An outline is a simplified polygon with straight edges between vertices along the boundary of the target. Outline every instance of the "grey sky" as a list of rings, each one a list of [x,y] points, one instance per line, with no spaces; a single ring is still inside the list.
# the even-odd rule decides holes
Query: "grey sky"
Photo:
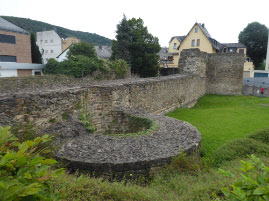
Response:
[[[152,1],[142,0],[72,0],[45,0],[0,0],[0,15],[22,17],[28,18],[45,22],[71,29],[95,33],[113,39],[115,38],[115,34],[116,26],[122,18],[124,13],[129,18],[142,18],[150,33],[159,38],[161,46],[167,46],[171,37],[177,35],[186,35],[195,22],[204,23],[211,36],[222,43],[238,42],[238,35],[250,22],[257,21],[269,27],[269,1],[267,0],[178,0],[161,1],[157,0]]]

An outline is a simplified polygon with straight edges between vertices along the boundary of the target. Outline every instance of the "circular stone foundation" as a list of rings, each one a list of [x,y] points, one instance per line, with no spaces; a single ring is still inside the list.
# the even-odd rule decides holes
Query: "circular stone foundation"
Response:
[[[143,170],[153,167],[160,166],[170,162],[172,157],[177,155],[181,152],[191,153],[200,147],[201,140],[201,136],[197,129],[187,122],[181,121],[161,115],[146,114],[142,114],[134,110],[128,110],[127,113],[134,115],[151,119],[159,124],[159,130],[155,131],[151,134],[145,136],[131,137],[120,137],[98,134],[80,135],[70,140],[65,144],[62,147],[57,154],[57,157],[68,161],[71,168],[91,171],[106,172],[119,172]]]

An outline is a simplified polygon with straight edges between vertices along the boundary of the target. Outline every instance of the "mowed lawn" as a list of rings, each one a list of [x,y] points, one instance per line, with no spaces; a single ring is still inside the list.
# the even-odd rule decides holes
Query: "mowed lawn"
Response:
[[[231,139],[243,138],[250,133],[260,129],[269,127],[269,98],[262,98],[251,96],[229,96],[207,95],[202,97],[194,107],[190,109],[185,108],[181,108],[167,114],[167,116],[186,121],[190,123],[200,131],[202,135],[202,149],[206,156],[210,156],[220,146]]]

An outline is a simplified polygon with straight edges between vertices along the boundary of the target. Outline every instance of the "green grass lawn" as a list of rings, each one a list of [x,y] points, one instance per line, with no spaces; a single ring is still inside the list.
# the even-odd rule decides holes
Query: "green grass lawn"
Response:
[[[206,156],[210,156],[218,147],[231,140],[239,138],[243,138],[248,134],[257,130],[269,127],[269,98],[261,98],[250,96],[229,96],[207,95],[202,97],[194,107],[190,109],[186,108],[180,108],[167,114],[167,116],[186,121],[190,123],[200,131],[202,136],[202,149]]]

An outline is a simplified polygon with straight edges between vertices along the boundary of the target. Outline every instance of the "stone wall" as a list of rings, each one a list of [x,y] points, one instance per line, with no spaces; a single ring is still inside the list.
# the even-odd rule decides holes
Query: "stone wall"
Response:
[[[198,49],[189,49],[181,51],[181,57],[179,61],[179,69],[180,73],[185,74],[196,74],[202,77],[207,79],[206,84],[206,93],[209,94],[238,95],[242,93],[243,69],[244,65],[244,57],[242,54],[232,53],[224,53],[210,54],[202,52]]]
[[[210,54],[208,63],[207,74],[207,93],[210,94],[238,95],[242,94],[243,73],[244,61],[244,55],[235,53],[221,53],[217,54]]]

